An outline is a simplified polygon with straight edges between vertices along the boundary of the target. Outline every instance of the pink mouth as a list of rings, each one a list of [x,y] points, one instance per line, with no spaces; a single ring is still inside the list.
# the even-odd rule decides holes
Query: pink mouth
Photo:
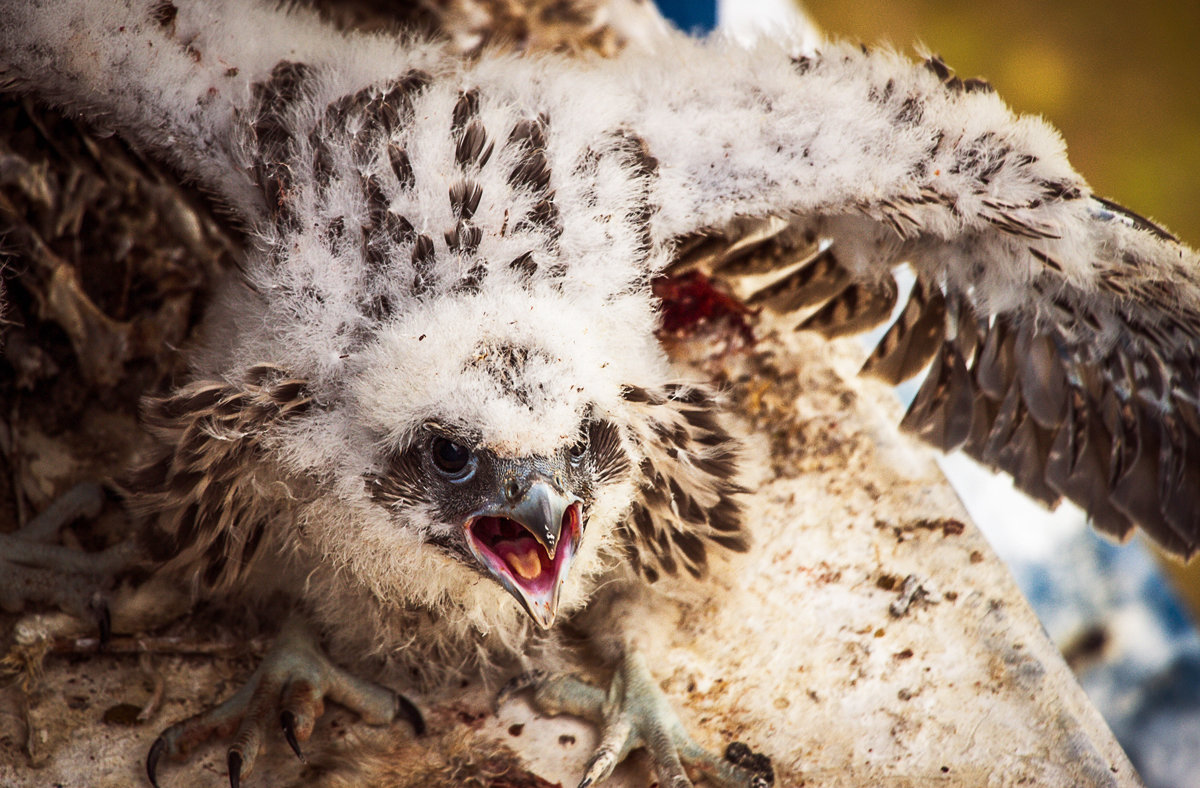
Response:
[[[581,532],[581,505],[577,503],[568,506],[563,515],[557,544],[544,545],[532,532],[517,520],[498,516],[480,516],[466,522],[468,542],[476,556],[523,606],[541,627],[548,628],[553,622],[558,604],[559,595],[573,561]]]

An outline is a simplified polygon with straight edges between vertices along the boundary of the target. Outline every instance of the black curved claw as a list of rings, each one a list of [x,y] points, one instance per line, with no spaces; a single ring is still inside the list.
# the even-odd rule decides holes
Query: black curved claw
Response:
[[[229,749],[227,756],[227,765],[230,784],[231,788],[239,788],[240,784],[241,769],[243,761],[242,753],[235,749]]]
[[[149,781],[153,788],[159,788],[156,776],[158,763],[167,747],[167,741],[160,735],[152,744],[147,755],[146,762],[146,770]]]
[[[422,736],[426,731],[426,724],[421,713],[417,707],[403,695],[396,693],[396,713],[394,717],[402,717],[407,720],[414,729],[415,735]]]
[[[111,640],[112,632],[112,622],[110,609],[106,601],[102,598],[94,601],[94,608],[97,616],[99,629],[99,644],[101,649],[105,648]]]
[[[280,721],[286,741],[301,762],[306,762],[295,734],[295,724],[296,720],[293,712],[289,710],[283,710],[280,715]]]

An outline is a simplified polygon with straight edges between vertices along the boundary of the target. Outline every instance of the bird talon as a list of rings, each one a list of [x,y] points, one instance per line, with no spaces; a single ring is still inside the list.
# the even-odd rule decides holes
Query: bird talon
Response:
[[[98,592],[93,594],[88,606],[96,620],[99,633],[99,645],[102,650],[109,644],[112,634],[112,622],[111,611],[106,601],[101,594]]]
[[[230,749],[227,754],[227,764],[230,788],[239,788],[240,784],[241,771],[243,760],[242,754],[237,749]]]
[[[564,713],[598,722],[602,740],[587,762],[579,788],[588,788],[606,780],[633,749],[646,747],[662,785],[677,788],[692,785],[689,774],[702,774],[709,782],[728,788],[772,788],[774,777],[770,759],[740,742],[734,742],[725,749],[724,758],[704,749],[688,735],[653,678],[644,660],[635,652],[628,652],[613,676],[607,692],[570,675],[523,674],[508,682],[500,693],[502,697],[527,689],[534,689],[533,704],[542,713],[553,715]]]
[[[419,737],[425,734],[426,730],[426,723],[419,709],[406,697],[403,694],[395,693],[395,712],[392,719],[402,718],[408,722],[414,730],[414,734]]]
[[[326,699],[332,698],[357,713],[369,724],[386,724],[402,717],[410,722],[418,736],[425,732],[425,722],[419,710],[406,698],[388,688],[356,678],[332,663],[321,651],[314,635],[298,618],[286,623],[271,650],[246,683],[234,694],[218,705],[171,726],[154,742],[147,757],[147,772],[155,788],[157,768],[163,753],[175,755],[214,737],[222,738],[234,735],[226,755],[230,788],[238,788],[243,777],[252,771],[271,720],[277,720],[287,744],[301,762],[307,762],[300,743],[312,733],[314,721],[324,713]]]
[[[616,757],[613,752],[606,748],[601,748],[594,753],[588,761],[585,767],[584,776],[580,783],[578,788],[587,788],[608,778],[617,765]]]
[[[154,788],[159,788],[157,780],[157,766],[162,756],[167,749],[168,745],[166,740],[162,735],[155,739],[150,748],[145,763],[147,775],[150,783]]]
[[[290,747],[301,762],[307,763],[297,739],[295,729],[296,721],[295,714],[289,710],[283,710],[280,715],[280,720],[285,739]]]

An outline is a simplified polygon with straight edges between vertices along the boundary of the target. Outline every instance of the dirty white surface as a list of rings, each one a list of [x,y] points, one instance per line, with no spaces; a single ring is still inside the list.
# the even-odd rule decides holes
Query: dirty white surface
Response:
[[[736,739],[773,756],[779,786],[1129,786],[1141,783],[986,542],[969,521],[926,450],[896,432],[899,413],[888,389],[852,377],[860,349],[790,334],[776,357],[737,361],[750,376],[734,386],[750,430],[749,456],[758,458],[750,516],[757,542],[748,558],[709,581],[703,597],[666,595],[624,625],[642,629],[647,660],[691,732],[714,750]],[[142,763],[149,744],[165,725],[229,695],[252,669],[253,657],[157,656],[145,666],[165,681],[165,702],[152,720],[138,725],[103,721],[120,702],[140,707],[151,694],[151,683],[134,656],[49,657],[38,689],[28,695],[15,686],[0,690],[0,786],[108,786],[145,785]],[[371,730],[336,709],[316,729],[308,767],[297,762],[279,736],[243,786],[466,784],[466,753],[491,736],[517,751],[538,780],[501,765],[468,784],[498,786],[575,785],[597,737],[590,727],[574,720],[541,718],[519,699],[491,714],[489,691],[471,686],[451,699],[415,699],[429,715],[433,735],[415,743],[406,725]],[[160,770],[162,786],[226,785],[222,748],[213,745],[184,765],[166,764]],[[645,763],[635,757],[609,784],[640,787],[653,784]],[[903,605],[906,577],[921,587],[910,605]],[[435,774],[417,767],[427,756],[446,761]],[[199,639],[230,637],[209,628],[195,634]],[[791,358],[807,359],[803,368],[792,369]]]

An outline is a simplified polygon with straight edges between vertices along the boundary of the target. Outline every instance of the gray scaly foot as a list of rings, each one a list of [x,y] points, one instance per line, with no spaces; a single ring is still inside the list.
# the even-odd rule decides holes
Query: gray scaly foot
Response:
[[[500,698],[526,690],[532,690],[534,706],[550,716],[565,713],[591,720],[601,728],[601,742],[588,762],[579,788],[588,788],[607,779],[632,750],[643,746],[649,751],[660,784],[672,788],[691,788],[690,774],[703,776],[710,783],[727,788],[766,788],[775,782],[770,760],[741,743],[730,744],[723,758],[713,755],[696,743],[686,731],[640,655],[631,651],[625,655],[606,692],[569,675],[549,676],[537,672],[525,674],[511,681],[500,693]]]
[[[293,616],[286,624],[266,657],[242,688],[220,705],[169,727],[154,741],[147,756],[146,768],[150,783],[157,788],[157,768],[163,755],[180,760],[199,744],[215,736],[234,735],[226,757],[231,788],[238,788],[243,776],[250,773],[268,729],[278,725],[292,750],[303,760],[300,744],[310,737],[316,720],[323,714],[325,700],[331,700],[356,712],[370,725],[386,725],[400,718],[408,719],[418,736],[424,732],[424,719],[410,701],[389,689],[357,678],[330,662],[321,651],[314,635],[300,618]]]
[[[103,642],[110,635],[110,616],[102,590],[113,576],[131,567],[139,559],[139,551],[133,542],[124,542],[99,552],[82,552],[54,543],[62,527],[81,517],[96,517],[103,507],[105,495],[99,484],[85,483],[75,486],[17,532],[0,535],[0,574],[5,578],[0,584],[0,607],[15,613],[31,602],[53,605],[78,618],[96,620]]]

